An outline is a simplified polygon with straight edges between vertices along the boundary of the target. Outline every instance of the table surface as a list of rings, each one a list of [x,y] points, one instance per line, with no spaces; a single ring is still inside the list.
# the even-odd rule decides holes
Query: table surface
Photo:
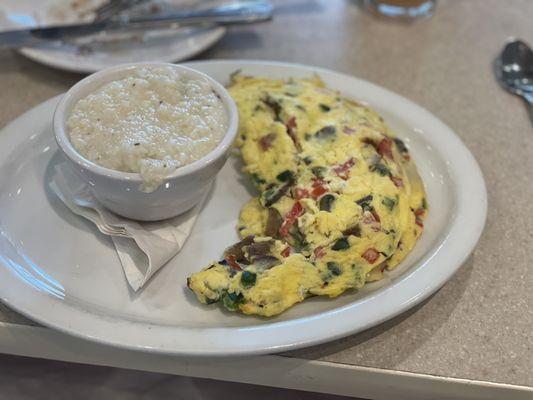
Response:
[[[533,386],[533,278],[527,256],[533,237],[533,188],[526,172],[533,169],[533,130],[522,100],[503,91],[494,80],[491,64],[506,39],[512,35],[533,43],[533,1],[527,0],[439,0],[434,18],[409,24],[375,18],[360,10],[357,1],[293,1],[277,1],[276,17],[271,23],[231,29],[218,45],[200,55],[199,59],[224,58],[260,59],[295,62],[329,68],[368,80],[400,94],[423,106],[450,126],[463,140],[478,160],[487,183],[489,202],[487,225],[476,250],[455,276],[434,296],[405,314],[360,334],[330,343],[284,354],[290,357],[377,368],[518,385]],[[29,61],[13,52],[0,51],[0,80],[3,88],[0,100],[0,127],[44,100],[66,90],[83,76],[51,69]],[[33,323],[0,305],[0,321],[26,325]]]

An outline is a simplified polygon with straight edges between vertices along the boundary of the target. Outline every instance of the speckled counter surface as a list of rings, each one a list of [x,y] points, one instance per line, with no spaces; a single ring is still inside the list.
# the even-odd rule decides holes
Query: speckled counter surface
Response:
[[[533,386],[533,276],[528,255],[533,244],[533,189],[529,172],[533,169],[533,129],[521,100],[502,91],[493,78],[491,63],[507,37],[516,35],[533,44],[533,0],[485,0],[439,1],[435,17],[409,24],[380,20],[361,12],[356,1],[279,1],[276,19],[269,24],[232,29],[216,47],[202,54],[199,58],[238,58],[275,60],[304,63],[333,69],[377,83],[418,103],[439,117],[459,135],[477,158],[486,179],[489,197],[489,210],[486,228],[474,253],[455,276],[435,295],[411,311],[366,332],[327,344],[285,354],[290,357],[322,360],[338,363],[519,385]],[[31,62],[13,53],[0,51],[0,126],[44,100],[65,90],[82,76],[50,69]],[[28,320],[0,306],[0,320],[28,325]]]

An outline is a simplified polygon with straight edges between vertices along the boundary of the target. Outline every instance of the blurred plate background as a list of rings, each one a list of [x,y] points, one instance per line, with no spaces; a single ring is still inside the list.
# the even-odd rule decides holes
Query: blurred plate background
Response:
[[[55,68],[84,73],[91,73],[104,68],[123,63],[150,61],[175,62],[190,58],[218,42],[225,33],[225,28],[189,28],[173,30],[128,33],[100,34],[70,42],[59,42],[32,48],[21,48],[20,53],[35,61]],[[37,2],[32,0],[3,0],[0,4],[0,30],[4,30],[55,24],[63,24],[83,21],[90,22],[94,17],[94,10],[105,2],[105,0],[42,0]],[[132,15],[164,11],[170,9],[188,9],[211,6],[218,1],[180,0],[153,0],[134,9]]]

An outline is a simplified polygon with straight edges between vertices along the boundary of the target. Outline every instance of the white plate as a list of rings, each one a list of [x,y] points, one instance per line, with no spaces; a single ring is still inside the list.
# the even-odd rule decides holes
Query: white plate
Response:
[[[57,98],[49,100],[17,119],[0,133],[0,297],[6,304],[38,322],[81,337],[120,347],[186,355],[229,355],[276,352],[323,342],[361,331],[395,316],[425,299],[448,280],[472,251],[484,226],[487,205],[485,185],[479,167],[471,154],[454,133],[433,115],[406,99],[366,81],[326,70],[293,64],[241,61],[208,61],[188,64],[225,84],[231,72],[241,68],[245,73],[273,77],[308,76],[317,72],[329,87],[340,90],[347,97],[366,102],[382,114],[387,122],[407,143],[426,185],[430,209],[425,230],[413,251],[403,263],[379,282],[368,285],[358,292],[352,291],[332,300],[312,298],[273,319],[248,317],[224,311],[216,305],[200,305],[185,286],[186,277],[219,257],[226,246],[237,240],[235,227],[239,210],[251,195],[247,180],[239,171],[239,160],[231,159],[217,178],[216,184],[184,249],[138,295],[129,291],[111,241],[96,232],[91,224],[73,215],[51,194],[48,184],[53,166],[59,159],[50,124]]]
[[[35,61],[54,68],[83,73],[91,73],[107,67],[125,63],[150,61],[173,62],[187,59],[210,47],[220,40],[225,33],[225,28],[200,29],[184,28],[163,36],[159,35],[146,35],[142,41],[136,39],[117,42],[104,42],[92,44],[90,52],[79,51],[81,47],[64,43],[51,45],[46,47],[24,48],[20,49],[20,53]],[[14,29],[18,27],[43,25],[52,22],[48,11],[52,5],[57,8],[59,4],[72,2],[72,0],[40,0],[37,8],[35,0],[7,0],[0,4],[0,29]]]

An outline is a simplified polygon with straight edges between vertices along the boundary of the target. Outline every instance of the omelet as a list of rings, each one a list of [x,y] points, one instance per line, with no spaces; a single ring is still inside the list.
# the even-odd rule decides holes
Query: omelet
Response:
[[[245,163],[244,172],[250,176],[260,194],[244,205],[239,217],[238,230],[243,240],[227,249],[222,259],[188,278],[187,284],[202,304],[221,302],[228,310],[267,317],[278,315],[295,304],[311,296],[336,297],[348,290],[359,289],[369,282],[381,279],[385,270],[395,268],[414,246],[423,229],[423,222],[428,210],[424,186],[403,141],[395,136],[376,112],[327,88],[318,76],[302,79],[271,79],[235,74],[229,89],[237,104],[241,121],[236,145]]]

